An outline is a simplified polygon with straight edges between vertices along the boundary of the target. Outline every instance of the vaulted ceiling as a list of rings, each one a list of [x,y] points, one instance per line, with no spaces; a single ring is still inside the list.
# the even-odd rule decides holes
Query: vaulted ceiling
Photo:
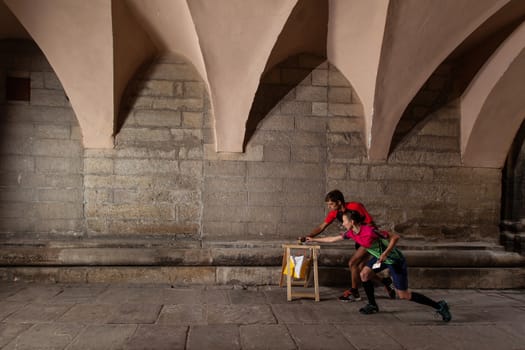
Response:
[[[81,127],[85,148],[111,148],[117,131],[117,117],[123,92],[137,69],[155,55],[171,52],[184,56],[192,63],[207,87],[213,110],[217,152],[242,152],[247,120],[261,77],[283,59],[304,52],[324,56],[340,70],[358,94],[364,109],[364,134],[369,159],[381,160],[388,157],[396,127],[410,102],[429,78],[443,62],[453,59],[461,63],[464,81],[459,100],[461,115],[460,143],[463,163],[470,166],[502,167],[513,139],[525,116],[524,82],[525,78],[525,1],[519,0],[264,0],[0,0],[0,39],[32,39],[39,45],[58,76],[70,100]]]

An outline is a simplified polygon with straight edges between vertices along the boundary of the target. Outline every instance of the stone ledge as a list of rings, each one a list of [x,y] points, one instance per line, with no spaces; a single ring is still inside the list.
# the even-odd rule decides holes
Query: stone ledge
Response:
[[[13,237],[9,239],[0,242],[0,280],[38,281],[68,283],[135,283],[209,284],[279,285],[283,250],[281,244],[290,242],[272,240],[264,241],[199,241],[188,239],[162,239],[147,237],[140,239],[118,239],[118,237],[65,239],[59,240],[37,239],[32,241],[27,238]],[[525,257],[517,253],[505,252],[501,246],[486,242],[425,242],[413,240],[403,240],[400,245],[409,263],[410,286],[416,288],[525,288]],[[354,251],[354,244],[349,241],[341,244],[322,244],[319,260],[319,276],[321,285],[340,285],[346,288],[349,282],[348,260]]]
[[[198,284],[211,285],[278,285],[280,280],[280,267],[226,267],[178,266],[162,267],[156,266],[142,267],[124,266],[116,267],[112,266],[104,267],[100,266],[92,267],[67,267],[0,267],[0,281],[14,281],[60,283],[140,283],[184,285]],[[516,268],[431,268],[409,267],[410,288],[415,288],[493,289],[520,289],[525,288],[525,269],[520,267]],[[319,268],[319,278],[321,286],[339,286],[346,289],[350,281],[349,271],[344,268]]]
[[[149,247],[139,246],[131,247],[124,245],[82,247],[82,245],[70,245],[59,247],[55,244],[53,247],[41,246],[8,245],[4,244],[0,246],[0,266],[280,266],[282,262],[282,248],[270,245],[266,247],[243,244],[230,247],[222,245],[204,248],[190,247],[183,248],[175,247]],[[410,266],[419,267],[525,267],[525,257],[517,253],[507,252],[500,249],[490,250],[484,246],[476,247],[464,243],[463,245],[456,244],[453,248],[440,244],[432,246],[427,244],[424,248],[406,246],[402,248]],[[345,267],[354,250],[353,246],[336,247],[332,245],[322,245],[319,260],[319,266]]]
[[[0,247],[36,247],[59,248],[145,248],[160,247],[185,248],[281,248],[282,244],[297,243],[293,241],[280,239],[249,240],[240,239],[225,239],[221,240],[207,239],[197,239],[194,235],[174,234],[81,234],[31,233],[18,234],[12,233],[0,233]],[[402,238],[397,245],[403,250],[433,250],[438,249],[487,250],[504,250],[503,246],[491,241],[472,241],[468,242],[450,241],[431,241],[415,238]],[[354,245],[353,241],[344,241],[333,244],[320,244],[323,248],[332,249],[353,249]]]

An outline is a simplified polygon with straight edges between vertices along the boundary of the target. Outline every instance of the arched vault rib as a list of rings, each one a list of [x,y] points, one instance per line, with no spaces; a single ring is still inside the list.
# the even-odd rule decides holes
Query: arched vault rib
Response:
[[[49,6],[49,2],[26,0],[5,0],[8,6],[41,48],[60,80],[70,100],[82,131],[84,146],[91,148],[105,148],[113,146],[113,120],[114,116],[113,71],[113,48],[111,20],[111,2],[106,0],[98,0],[87,2],[60,0],[55,1],[54,6]]]
[[[89,2],[62,0],[56,0],[51,7],[48,2],[28,0],[7,0],[6,4],[24,26],[44,53],[60,80],[75,112],[83,135],[83,143],[86,148],[113,148],[113,138],[116,115],[123,90],[127,82],[140,63],[153,52],[153,47],[145,35],[133,21],[123,3],[109,0],[96,0]]]
[[[476,76],[461,98],[461,149],[463,163],[468,166],[502,168],[515,135],[525,117],[525,101],[522,90],[515,87],[524,85],[525,77],[525,24],[521,24],[497,50]]]
[[[388,7],[388,0],[380,1],[338,0],[330,0],[327,47],[327,57],[352,84],[363,105],[365,130],[370,130],[372,124],[374,97],[378,67]],[[366,141],[370,138],[363,135]]]
[[[274,44],[297,0],[270,0],[266,1],[250,0],[218,0],[214,1],[202,0],[193,0],[188,3],[197,32],[206,70],[215,122],[216,151],[221,152],[242,152],[247,120],[259,82]]]
[[[387,159],[394,131],[406,107],[431,74],[448,55],[470,34],[486,20],[508,2],[508,0],[489,1],[467,0],[462,1],[450,0],[439,1],[429,0],[407,0],[389,2],[388,13],[377,76],[372,115],[365,115],[366,119],[372,121],[366,127],[366,133],[369,159]],[[348,80],[353,82],[353,77],[349,76]]]
[[[152,57],[156,52],[156,48],[145,32],[137,23],[125,2],[117,0],[112,0],[112,15],[114,48],[113,52],[114,60],[114,116],[113,133],[118,134],[119,122],[118,118],[120,107],[120,103],[126,87],[141,64]]]
[[[126,0],[131,11],[141,24],[160,52],[169,52],[181,55],[188,59],[193,65],[209,89],[208,79],[194,23],[186,1],[144,0]]]

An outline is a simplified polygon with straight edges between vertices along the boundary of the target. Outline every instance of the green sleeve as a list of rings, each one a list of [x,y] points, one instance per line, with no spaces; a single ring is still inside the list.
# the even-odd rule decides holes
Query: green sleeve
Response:
[[[379,258],[388,245],[389,241],[385,239],[377,239],[367,250],[373,257]],[[394,247],[390,253],[384,263],[390,265],[394,264],[397,261],[403,260],[404,258],[400,250]]]

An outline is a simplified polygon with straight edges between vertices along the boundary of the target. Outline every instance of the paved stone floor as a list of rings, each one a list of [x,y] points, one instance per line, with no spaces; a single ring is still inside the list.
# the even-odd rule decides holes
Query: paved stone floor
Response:
[[[446,324],[429,308],[410,302],[387,299],[382,290],[377,290],[380,313],[372,315],[360,315],[358,310],[365,302],[345,303],[336,300],[342,289],[321,287],[321,302],[305,299],[286,302],[286,289],[273,286],[243,288],[238,286],[183,286],[131,284],[119,285],[16,283],[0,282],[0,349],[274,349],[500,349],[525,349],[525,290],[419,290],[435,299],[446,299],[450,305],[454,320]]]

